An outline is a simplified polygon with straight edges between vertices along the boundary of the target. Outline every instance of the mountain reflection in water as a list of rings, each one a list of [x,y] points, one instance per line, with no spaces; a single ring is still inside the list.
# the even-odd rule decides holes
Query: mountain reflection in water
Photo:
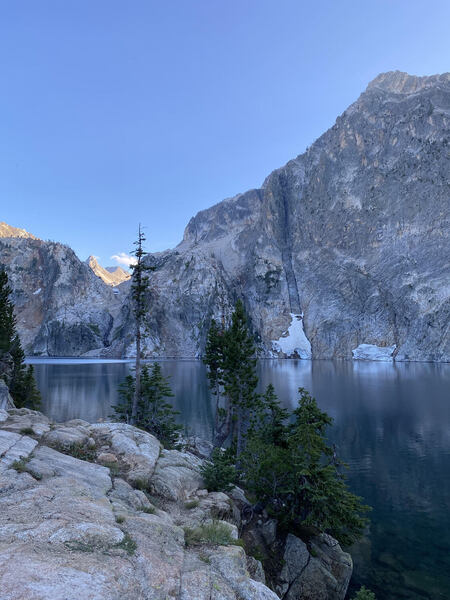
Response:
[[[289,409],[296,408],[298,387],[305,387],[315,396],[320,407],[333,417],[334,425],[329,432],[330,441],[337,445],[339,454],[349,464],[348,481],[351,489],[373,507],[368,535],[351,549],[355,564],[352,589],[364,584],[375,592],[378,600],[399,599],[429,599],[444,600],[450,597],[450,365],[425,363],[384,363],[340,361],[295,361],[263,360],[258,364],[261,388],[272,382],[281,401]],[[118,385],[130,371],[132,364],[125,362],[33,359],[38,384],[43,396],[43,411],[57,422],[77,418],[93,422],[109,417],[117,400]],[[200,361],[164,360],[161,364],[163,373],[168,376],[175,395],[173,402],[187,433],[210,438],[213,422],[213,403],[209,395],[205,367]]]

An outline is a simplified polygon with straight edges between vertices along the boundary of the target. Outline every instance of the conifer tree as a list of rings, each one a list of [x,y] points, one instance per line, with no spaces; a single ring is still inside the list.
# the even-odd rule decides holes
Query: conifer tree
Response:
[[[16,331],[16,321],[14,313],[14,307],[10,297],[12,291],[8,283],[8,278],[5,270],[1,268],[0,273],[0,360],[2,356],[9,355],[12,365],[12,370],[7,384],[16,407],[20,408],[25,407],[36,410],[40,408],[40,395],[35,382],[34,375],[34,368],[30,365],[26,368],[25,361],[25,355],[23,351],[19,337]]]
[[[163,375],[159,363],[154,362],[151,369],[146,365],[142,367],[141,378],[141,391],[138,404],[135,425],[154,435],[168,448],[176,448],[181,427],[175,420],[177,413],[166,399],[174,396],[167,379]],[[119,388],[119,403],[113,407],[114,411],[113,418],[119,421],[130,423],[131,413],[135,396],[135,377],[129,374]]]
[[[224,391],[230,401],[230,406],[232,413],[233,440],[235,441],[237,458],[239,458],[245,447],[247,431],[250,425],[251,413],[257,407],[258,398],[256,391],[258,380],[256,373],[256,347],[248,329],[247,318],[242,301],[238,299],[232,317],[230,326],[224,338],[223,361],[223,371]]]
[[[208,371],[208,377],[211,391],[216,401],[215,421],[214,432],[214,441],[216,446],[221,446],[229,434],[229,422],[230,415],[229,406],[229,401],[222,393],[223,383],[224,339],[225,331],[217,325],[216,321],[212,319],[208,333],[203,361],[207,365]],[[227,404],[226,408],[222,406],[222,402]]]
[[[215,441],[215,445],[221,446],[231,433],[238,458],[244,449],[247,432],[250,426],[251,416],[258,403],[258,397],[255,390],[258,382],[256,371],[256,348],[248,328],[247,319],[242,301],[238,300],[232,315],[230,327],[221,331],[213,320],[208,335],[204,360],[208,368],[208,376],[217,401]],[[220,403],[220,394],[222,394],[222,403]]]
[[[353,543],[362,533],[367,520],[362,515],[369,509],[361,503],[361,499],[348,490],[342,472],[343,463],[337,456],[334,448],[328,445],[326,439],[326,430],[333,420],[318,408],[316,401],[305,389],[299,388],[300,398],[298,407],[294,412],[295,421],[290,424],[283,423],[283,410],[276,406],[276,401],[271,397],[266,405],[273,414],[272,421],[265,420],[262,427],[256,427],[251,431],[245,451],[241,459],[241,479],[244,486],[262,502],[268,511],[279,519],[281,526],[298,534],[324,532],[329,533],[346,545]]]
[[[134,395],[131,412],[130,421],[132,425],[136,424],[137,418],[138,406],[141,394],[141,345],[142,327],[147,308],[147,297],[149,281],[147,272],[155,269],[145,264],[144,259],[148,253],[144,250],[143,245],[146,239],[139,224],[138,237],[134,244],[136,247],[132,254],[136,257],[136,262],[132,266],[133,272],[131,289],[132,307],[133,313],[135,320],[135,349],[136,353],[135,364],[135,374]]]
[[[15,329],[16,322],[14,314],[14,309],[13,304],[10,299],[10,294],[13,292],[8,284],[8,278],[5,270],[1,268],[0,273],[0,353],[7,353],[10,351],[13,340],[16,334]]]

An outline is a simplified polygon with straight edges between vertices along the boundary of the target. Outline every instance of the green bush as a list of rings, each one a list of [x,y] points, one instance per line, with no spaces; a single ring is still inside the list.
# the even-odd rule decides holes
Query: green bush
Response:
[[[228,450],[224,451],[216,447],[213,452],[210,460],[203,464],[201,468],[201,474],[204,480],[206,488],[211,492],[215,492],[219,491],[224,492],[230,491],[236,481],[236,469],[233,463],[234,459],[232,451]]]
[[[240,545],[239,540],[235,540],[232,536],[230,527],[219,521],[213,521],[194,528],[184,527],[185,537],[185,542],[186,546],[200,545],[202,544],[225,545]]]
[[[355,596],[353,600],[376,600],[376,597],[374,593],[366,588],[365,586],[362,586]]]

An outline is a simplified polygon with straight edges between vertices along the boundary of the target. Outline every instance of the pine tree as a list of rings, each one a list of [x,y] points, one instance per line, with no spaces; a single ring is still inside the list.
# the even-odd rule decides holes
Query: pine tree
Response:
[[[211,391],[216,401],[215,421],[214,430],[214,445],[221,446],[229,434],[229,424],[228,420],[230,416],[229,409],[222,406],[222,402],[229,404],[228,399],[222,395],[223,383],[224,339],[225,331],[219,327],[214,319],[212,319],[208,333],[203,360],[207,366],[208,372],[208,377]]]
[[[168,448],[176,447],[182,426],[176,423],[175,418],[178,413],[173,409],[167,398],[174,397],[168,382],[163,375],[159,364],[154,362],[150,371],[146,364],[141,370],[141,390],[136,417],[135,426],[143,429],[154,435]],[[129,374],[119,388],[119,403],[113,407],[114,411],[113,418],[119,421],[130,423],[131,413],[135,396],[135,377]]]
[[[367,521],[362,515],[369,509],[361,503],[361,499],[348,490],[342,472],[343,463],[336,455],[335,449],[326,443],[326,430],[333,420],[318,408],[316,401],[305,389],[299,388],[300,398],[298,407],[294,412],[295,421],[290,424],[283,424],[283,410],[278,406],[272,395],[268,395],[265,403],[263,425],[252,429],[241,462],[241,479],[245,487],[266,506],[267,510],[279,519],[281,526],[302,536],[320,532],[329,533],[348,546],[361,535]],[[272,412],[272,420],[267,419],[267,411]]]
[[[119,403],[112,406],[114,413],[112,417],[118,421],[129,424],[131,419],[131,415],[135,393],[135,387],[134,378],[130,373],[119,386],[118,392],[119,394]]]
[[[40,395],[34,379],[34,371],[31,365],[27,368],[25,364],[25,355],[22,348],[19,336],[16,331],[16,320],[14,314],[14,307],[10,297],[12,291],[8,283],[8,278],[5,270],[3,268],[0,272],[0,360],[2,356],[9,355],[12,365],[12,372],[7,383],[16,407],[20,408],[25,407],[37,410],[40,408],[41,402]]]
[[[207,340],[204,360],[208,368],[208,376],[213,393],[216,397],[216,412],[215,445],[220,447],[231,434],[236,446],[236,451],[238,458],[244,449],[247,432],[250,426],[252,414],[258,404],[258,397],[256,393],[257,380],[256,369],[256,348],[248,328],[247,319],[242,301],[238,300],[233,313],[230,326],[222,331],[212,320]]]
[[[135,388],[130,420],[131,424],[135,425],[137,420],[137,414],[141,393],[141,347],[142,327],[147,308],[147,298],[149,283],[147,272],[155,269],[145,264],[144,259],[148,253],[143,248],[143,244],[146,239],[139,224],[138,237],[134,244],[136,247],[132,254],[136,257],[136,262],[132,266],[133,272],[131,289],[132,307],[135,320],[136,334],[135,341],[136,347],[135,370]]]
[[[8,277],[5,270],[1,268],[0,273],[0,354],[9,352],[14,338],[16,334],[15,330],[16,320],[14,314],[14,308],[10,298],[12,291],[8,283]]]
[[[182,426],[175,422],[175,418],[178,413],[174,410],[172,406],[166,399],[174,396],[167,379],[163,375],[159,363],[153,363],[151,372],[146,365],[142,371],[142,390],[140,403],[138,411],[139,421],[142,425],[144,429],[156,436],[166,447],[171,448],[176,446]]]
[[[248,328],[247,318],[242,301],[238,300],[233,313],[230,326],[224,337],[223,362],[223,371],[224,391],[230,402],[228,410],[232,412],[233,439],[236,444],[236,454],[238,460],[245,447],[247,432],[250,426],[251,414],[257,405],[258,399],[256,392],[258,380],[256,373],[256,366],[257,362],[255,345]]]

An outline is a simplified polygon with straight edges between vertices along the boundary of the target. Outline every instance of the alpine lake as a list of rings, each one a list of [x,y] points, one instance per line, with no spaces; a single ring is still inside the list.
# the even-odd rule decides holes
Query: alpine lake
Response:
[[[336,445],[338,454],[348,465],[347,479],[350,489],[372,507],[369,526],[363,539],[349,549],[355,562],[349,597],[363,584],[374,592],[378,600],[406,599],[411,600],[448,600],[450,596],[450,364],[340,361],[263,360],[258,365],[261,390],[271,381],[283,406],[292,410],[298,403],[298,387],[304,387],[316,398],[321,409],[327,412],[335,421],[328,431],[328,440]],[[43,399],[43,412],[57,422],[78,418],[92,422],[108,419],[118,399],[118,387],[132,368],[132,362],[83,359],[33,359],[36,377]],[[174,396],[171,400],[188,435],[211,438],[214,413],[204,365],[199,360],[160,360],[163,374],[169,377]]]

